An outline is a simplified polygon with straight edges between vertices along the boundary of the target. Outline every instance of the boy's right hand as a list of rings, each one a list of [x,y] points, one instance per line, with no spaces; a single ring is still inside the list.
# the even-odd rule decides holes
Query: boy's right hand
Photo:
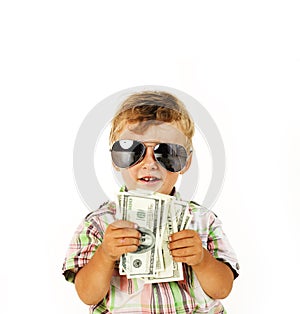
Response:
[[[137,229],[138,226],[134,223],[129,221],[121,220],[117,220],[108,226],[104,235],[103,241],[101,247],[106,256],[113,262],[119,260],[121,255],[127,253],[135,252],[139,246],[140,242],[141,233]]]

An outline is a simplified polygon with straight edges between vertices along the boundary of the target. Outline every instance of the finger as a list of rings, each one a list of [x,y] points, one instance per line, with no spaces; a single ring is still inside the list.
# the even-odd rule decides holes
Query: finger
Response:
[[[138,246],[134,245],[127,245],[129,246],[125,246],[115,247],[113,253],[109,255],[112,256],[114,260],[118,260],[119,259],[121,255],[128,253],[132,253],[136,251],[138,248]]]
[[[122,247],[123,251],[124,250],[123,254],[130,253],[131,253],[135,252],[138,248],[138,246],[133,245],[129,246]]]
[[[141,234],[138,230],[134,229],[125,228],[123,229],[117,229],[112,231],[111,235],[114,239],[125,238],[132,238],[139,239],[141,238]]]
[[[195,255],[201,252],[201,250],[196,250],[195,247],[184,247],[182,248],[170,250],[170,252],[172,255],[173,256],[188,256]]]
[[[118,220],[109,225],[113,229],[128,228],[137,229],[138,227],[138,225],[137,224],[130,221],[122,220]]]
[[[202,242],[200,236],[196,231],[192,230],[184,230],[177,233],[172,234],[169,238],[169,243],[174,243],[178,241],[195,241],[195,243],[199,243],[202,244]]]
[[[198,248],[193,247],[189,247],[187,248],[176,249],[171,251],[170,252],[174,261],[177,262],[182,262],[192,266],[192,265],[196,265],[202,262],[204,255],[204,251],[202,247],[196,247]]]
[[[134,246],[138,247],[138,246],[140,243],[140,239],[138,238],[129,238],[121,237],[123,238],[118,238],[117,241],[117,246],[120,247],[130,246]]]
[[[186,238],[175,241],[169,242],[169,249],[171,250],[188,247],[193,247],[201,245],[201,243],[198,238],[193,237],[191,238]]]
[[[198,234],[196,231],[187,229],[185,230],[184,230],[174,233],[171,235],[170,235],[169,239],[170,243],[172,241],[176,241],[181,239],[194,237],[197,233]]]

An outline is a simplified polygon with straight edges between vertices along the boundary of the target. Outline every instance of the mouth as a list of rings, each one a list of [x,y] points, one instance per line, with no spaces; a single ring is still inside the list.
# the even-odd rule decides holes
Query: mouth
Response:
[[[139,181],[145,183],[151,183],[149,184],[159,182],[160,180],[159,178],[152,176],[145,176],[140,178],[139,177]]]

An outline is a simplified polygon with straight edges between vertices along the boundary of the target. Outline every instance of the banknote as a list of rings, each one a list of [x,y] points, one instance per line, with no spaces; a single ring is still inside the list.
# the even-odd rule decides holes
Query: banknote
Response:
[[[143,278],[148,283],[166,282],[182,280],[183,278],[182,264],[174,261],[170,252],[168,248],[169,236],[173,233],[178,231],[177,220],[173,210],[172,211],[172,206],[169,206],[169,211],[167,217],[166,223],[164,227],[162,242],[160,249],[162,251],[164,267],[163,270],[158,271],[154,277]]]
[[[160,200],[154,198],[128,194],[123,196],[122,219],[134,222],[138,224],[141,235],[141,242],[136,252],[124,254],[121,259],[121,264],[128,278],[136,277],[153,276],[155,273],[155,265],[157,257],[156,241],[157,231],[157,222],[159,218],[160,211],[158,209]]]
[[[118,218],[130,221],[137,223],[139,232],[141,233],[141,239],[140,244],[136,252],[124,254],[120,257],[119,269],[120,275],[125,275],[129,278],[142,278],[147,282],[155,283],[156,282],[165,282],[183,280],[183,275],[182,264],[174,261],[168,247],[169,236],[176,232],[187,228],[191,220],[192,216],[189,210],[188,202],[176,200],[173,196],[153,192],[135,191],[121,192],[117,194],[117,214]]]

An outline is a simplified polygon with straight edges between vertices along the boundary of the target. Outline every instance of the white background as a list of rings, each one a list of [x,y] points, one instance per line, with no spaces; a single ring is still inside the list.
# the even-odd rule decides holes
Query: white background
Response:
[[[298,311],[299,215],[300,141],[299,92],[300,80],[299,9],[296,1],[153,1],[61,1],[2,1],[0,5],[1,62],[0,67],[0,105],[1,161],[0,165],[1,205],[0,312],[7,314],[19,312],[40,313],[88,313],[88,309],[77,297],[73,285],[65,281],[60,273],[67,246],[76,227],[87,211],[76,189],[72,169],[73,147],[77,132],[85,116],[102,99],[122,89],[139,85],[165,85],[184,91],[198,100],[209,112],[219,127],[225,145],[227,166],[224,187],[214,209],[223,221],[225,230],[240,259],[241,274],[235,283],[232,293],[224,302],[230,314],[285,313]]]

